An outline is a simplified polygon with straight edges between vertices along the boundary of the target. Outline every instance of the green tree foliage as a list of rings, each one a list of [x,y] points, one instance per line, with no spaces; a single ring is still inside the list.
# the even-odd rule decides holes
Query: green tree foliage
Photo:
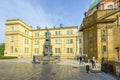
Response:
[[[0,55],[4,55],[5,45],[4,43],[0,43]]]
[[[0,43],[0,59],[16,59],[18,57],[12,56],[4,56],[5,44],[6,43]]]

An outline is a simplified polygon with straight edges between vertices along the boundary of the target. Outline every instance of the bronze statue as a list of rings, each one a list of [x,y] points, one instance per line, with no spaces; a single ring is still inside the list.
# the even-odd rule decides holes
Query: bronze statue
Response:
[[[47,28],[47,32],[45,33],[45,37],[46,39],[50,39],[51,34]]]
[[[45,42],[43,46],[43,55],[46,56],[52,56],[52,51],[51,38],[51,34],[47,28],[47,32],[45,32]]]

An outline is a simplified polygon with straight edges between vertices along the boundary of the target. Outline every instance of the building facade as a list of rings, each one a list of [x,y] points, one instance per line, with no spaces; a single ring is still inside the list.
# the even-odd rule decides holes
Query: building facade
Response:
[[[85,19],[84,17],[83,22],[81,26],[81,31],[83,31],[84,46],[84,50],[83,53],[87,54],[89,59],[93,59],[91,58],[94,57],[100,61],[103,57],[104,58],[107,60],[112,61],[119,60],[120,54],[120,38],[119,40],[120,36],[120,7],[119,9],[120,5],[120,0],[93,0],[93,2],[91,4],[90,8],[85,16]]]
[[[46,33],[47,29],[40,29],[39,27],[35,30],[32,29],[32,28],[22,21],[18,19],[13,19],[15,20],[7,20],[6,23],[6,36],[5,47],[5,51],[4,55],[7,56],[18,56],[20,58],[28,57],[32,57],[34,55],[43,55],[43,46],[45,42],[45,31]],[[51,34],[51,37],[52,51],[54,57],[56,55],[61,57],[62,58],[73,58],[81,53],[79,53],[80,49],[79,46],[78,31],[77,26],[73,26],[69,27],[49,28],[48,29]]]
[[[79,50],[78,48],[79,52],[80,57],[81,56],[85,56],[83,53],[83,32],[79,31],[78,34],[78,38],[76,39],[79,39],[79,44],[78,46]]]

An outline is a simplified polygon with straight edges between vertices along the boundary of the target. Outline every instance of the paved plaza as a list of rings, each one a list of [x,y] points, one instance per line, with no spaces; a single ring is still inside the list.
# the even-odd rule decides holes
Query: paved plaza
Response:
[[[79,65],[78,61],[70,60],[62,60],[60,63],[56,64],[40,64],[36,63],[36,64],[31,63],[31,59],[17,59],[13,60],[0,60],[0,80],[116,80],[115,78],[108,74],[106,74],[102,72],[91,72],[90,74],[86,73],[85,69],[85,65]]]

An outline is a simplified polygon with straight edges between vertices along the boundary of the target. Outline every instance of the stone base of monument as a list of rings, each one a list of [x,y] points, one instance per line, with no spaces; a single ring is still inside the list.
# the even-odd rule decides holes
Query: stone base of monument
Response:
[[[52,64],[60,62],[60,56],[45,56],[35,55],[34,54],[32,63],[36,63],[47,64],[52,63]]]

